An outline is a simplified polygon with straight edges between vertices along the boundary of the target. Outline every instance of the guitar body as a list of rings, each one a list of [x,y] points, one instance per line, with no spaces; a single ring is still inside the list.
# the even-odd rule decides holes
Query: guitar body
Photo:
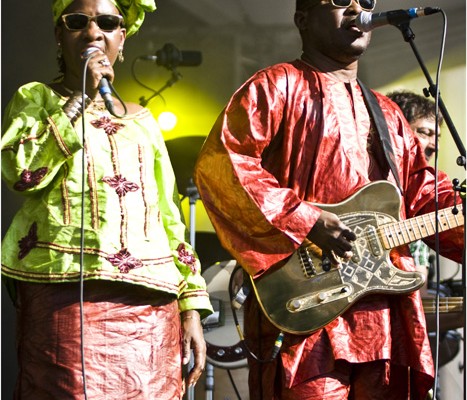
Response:
[[[336,214],[357,236],[354,246],[352,259],[337,266],[329,264],[320,253],[320,249],[311,243],[301,246],[281,268],[275,269],[252,281],[254,291],[265,314],[274,325],[283,331],[296,334],[310,333],[324,326],[339,316],[360,298],[373,293],[400,294],[413,291],[423,286],[424,278],[421,273],[402,271],[391,264],[389,256],[389,250],[383,244],[378,230],[385,225],[399,221],[400,199],[397,188],[389,182],[378,181],[369,184],[341,203],[330,205],[315,205],[322,209]]]

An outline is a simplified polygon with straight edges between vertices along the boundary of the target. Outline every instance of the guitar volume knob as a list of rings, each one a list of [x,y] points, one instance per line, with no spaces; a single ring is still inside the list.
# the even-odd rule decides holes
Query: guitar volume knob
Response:
[[[294,311],[296,311],[300,309],[302,304],[300,300],[296,299],[295,299],[291,301],[289,305],[291,310]]]
[[[329,296],[327,293],[323,292],[321,292],[320,294],[319,292],[318,298],[320,302],[322,302],[326,300]]]

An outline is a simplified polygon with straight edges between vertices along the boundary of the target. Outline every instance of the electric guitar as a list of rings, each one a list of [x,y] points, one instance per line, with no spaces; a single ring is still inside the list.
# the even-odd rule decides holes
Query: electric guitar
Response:
[[[439,305],[438,303],[440,333],[455,329],[462,328],[464,325],[465,316],[463,310],[464,300],[463,302],[463,297],[439,297]],[[427,329],[428,332],[435,332],[437,323],[436,318],[436,298],[426,297],[428,298],[421,298],[426,319]]]
[[[439,307],[438,309],[440,314],[453,313],[458,313],[462,312],[463,308],[463,297],[439,297]],[[436,298],[423,298],[422,302],[425,314],[434,314],[436,311]]]
[[[254,291],[264,313],[273,324],[283,331],[295,334],[304,334],[313,332],[331,322],[362,297],[374,293],[401,294],[413,291],[421,287],[426,279],[421,273],[403,271],[392,265],[389,255],[391,249],[434,234],[436,231],[435,212],[405,220],[399,220],[399,213],[401,204],[398,190],[392,183],[385,181],[375,181],[365,186],[341,203],[330,205],[315,204],[319,208],[336,214],[358,237],[353,243],[353,255],[351,259],[336,266],[323,256],[321,250],[311,242],[304,243],[287,261],[283,266],[272,270],[257,279],[250,277]],[[462,211],[454,214],[451,207],[438,211],[438,232],[461,226],[464,222]]]

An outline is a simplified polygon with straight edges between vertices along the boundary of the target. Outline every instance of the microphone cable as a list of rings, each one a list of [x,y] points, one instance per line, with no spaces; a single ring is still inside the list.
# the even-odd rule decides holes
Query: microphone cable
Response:
[[[81,209],[80,232],[80,257],[79,280],[79,295],[80,317],[80,345],[81,361],[84,399],[87,400],[87,385],[86,376],[85,353],[84,317],[84,244],[85,232],[84,228],[85,202],[85,198],[86,154],[85,123],[85,111],[84,107],[85,103],[86,75],[89,61],[95,55],[91,54],[86,59],[83,68],[82,91],[82,97],[83,111],[81,116],[82,134],[82,146],[81,171],[82,175],[81,186]]]
[[[80,345],[81,361],[84,399],[87,400],[87,387],[86,374],[85,351],[84,318],[84,247],[85,231],[84,227],[85,203],[86,150],[86,142],[85,135],[86,129],[85,110],[84,108],[81,116],[82,134],[82,145],[81,172],[82,176],[81,183],[81,205],[80,236],[80,254],[79,284],[80,328]],[[86,86],[86,76],[89,60],[97,54],[97,53],[92,52],[86,55],[83,68],[82,89],[82,105],[86,104],[85,100],[86,96],[85,92]],[[114,116],[117,118],[123,118],[127,113],[127,108],[125,104],[110,82],[108,82],[110,87],[124,108],[124,114],[120,115],[115,114],[113,107],[106,103],[107,110]]]
[[[233,293],[233,282],[235,275],[238,270],[243,268],[237,264],[237,265],[232,272],[229,281],[229,291],[230,305],[231,307],[235,325],[241,342],[244,348],[251,357],[256,361],[262,364],[267,363],[274,361],[279,353],[283,343],[284,333],[280,331],[274,343],[273,348],[271,352],[271,356],[267,359],[262,359],[258,356],[251,350],[246,342],[243,332],[238,320],[237,311],[236,307],[233,306],[234,302],[238,303],[240,307],[243,305],[243,301],[239,304],[237,294]],[[239,292],[243,289],[240,287]]]
[[[159,89],[154,89],[142,82],[138,77],[135,71],[136,62],[139,61],[144,60],[144,56],[139,56],[133,60],[131,68],[131,73],[133,78],[136,82],[138,84],[144,88],[152,92],[151,97],[146,98],[142,95],[139,99],[139,104],[145,108],[153,98],[159,96],[165,104],[165,100],[162,94],[163,91],[171,87],[175,84],[182,78],[182,74],[177,70],[175,66],[168,68],[171,72],[171,75],[163,86]]]
[[[439,222],[439,200],[438,193],[439,151],[439,106],[440,92],[439,88],[440,77],[444,53],[446,39],[447,23],[447,17],[445,12],[441,9],[440,11],[443,16],[443,27],[441,39],[439,58],[437,66],[435,84],[435,94],[431,93],[434,97],[435,107],[435,144],[434,161],[435,179],[434,181],[435,193],[435,262],[436,280],[435,303],[435,324],[436,328],[435,333],[435,353],[434,357],[435,361],[435,369],[433,389],[433,398],[437,399],[437,393],[439,374],[439,353],[440,323],[439,303],[440,301],[440,259]]]
[[[232,386],[238,399],[238,400],[242,400],[241,396],[238,389],[236,385],[232,374],[230,369],[227,369],[227,373]]]
[[[125,103],[116,90],[113,85],[112,82],[108,81],[108,83],[109,87],[114,94],[117,99],[118,99],[124,110],[123,114],[116,114],[114,110],[113,105],[112,103],[105,102],[107,110],[115,117],[118,118],[122,118],[126,116],[128,111],[127,112],[127,107]]]

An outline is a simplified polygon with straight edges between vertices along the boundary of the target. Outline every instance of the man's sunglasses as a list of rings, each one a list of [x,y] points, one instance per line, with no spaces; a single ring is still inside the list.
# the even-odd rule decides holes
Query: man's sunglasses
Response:
[[[93,21],[98,25],[99,29],[103,31],[110,32],[115,30],[122,25],[123,17],[119,15],[111,14],[102,14],[94,16],[90,16],[85,14],[79,13],[71,13],[62,15],[62,20],[66,28],[71,31],[79,31],[87,29],[91,21]]]
[[[360,8],[365,11],[373,11],[376,5],[376,0],[354,0],[357,4],[359,4]],[[353,0],[330,0],[331,4],[336,7],[342,8],[346,8],[350,6]]]
[[[362,10],[367,11],[371,11],[375,8],[376,0],[354,0],[360,6]],[[335,7],[342,8],[346,8],[351,5],[353,0],[327,0]],[[305,2],[302,3],[303,5],[297,9],[308,10],[320,4],[321,1],[316,2],[311,0],[309,4]]]

